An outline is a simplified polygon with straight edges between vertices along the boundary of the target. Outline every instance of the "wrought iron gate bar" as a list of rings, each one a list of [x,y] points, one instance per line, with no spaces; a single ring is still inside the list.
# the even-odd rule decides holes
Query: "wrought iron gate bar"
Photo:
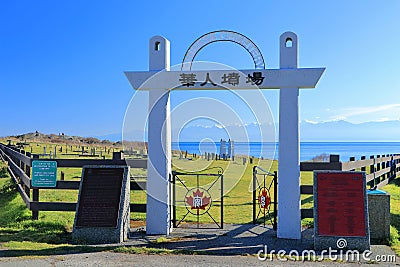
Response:
[[[263,169],[258,166],[254,166],[253,169],[253,223],[256,224],[257,220],[261,218],[260,216],[262,213],[262,218],[264,226],[269,218],[275,231],[277,228],[277,223],[276,219],[277,213],[277,172],[272,173],[267,171]],[[267,185],[266,181],[267,177],[272,177],[271,182]],[[273,185],[273,201],[271,201],[271,188]],[[271,208],[271,204],[273,204],[273,214],[270,213]],[[262,176],[262,182],[260,182],[257,176]]]
[[[173,176],[173,177],[178,179],[181,184],[188,190],[189,190],[183,182],[178,176]],[[174,183],[175,185],[175,180]]]
[[[261,170],[264,174],[269,176],[273,176],[276,174],[274,173],[269,172],[258,166],[254,166],[253,168],[253,172],[256,171],[257,173],[257,169]]]
[[[201,171],[203,172],[181,172],[173,171],[172,173],[173,199],[173,217],[172,219],[173,227],[176,228],[191,214],[195,215],[196,217],[197,228],[200,228],[200,216],[207,214],[218,228],[223,228],[223,169],[219,167],[214,167]],[[219,181],[220,183],[220,201],[213,200],[209,190]],[[219,223],[214,219],[209,211],[214,206],[219,206],[215,203],[220,203],[220,212],[221,222]],[[177,182],[183,186],[186,190],[185,198],[182,200],[177,200],[177,192],[176,188]],[[187,211],[179,221],[177,219],[177,203],[183,203]],[[215,177],[210,186],[206,189],[202,187],[200,181],[204,177]],[[195,186],[193,187],[187,185],[187,179],[182,179],[178,176],[192,176],[195,180]],[[217,173],[210,173],[211,170],[217,170]]]
[[[212,174],[196,173],[187,173],[173,172],[173,174],[178,175],[191,175],[206,176],[220,176],[220,174]]]

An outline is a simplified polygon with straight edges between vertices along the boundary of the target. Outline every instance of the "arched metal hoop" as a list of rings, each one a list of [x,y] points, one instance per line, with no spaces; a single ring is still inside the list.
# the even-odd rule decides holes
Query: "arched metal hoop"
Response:
[[[232,31],[224,30],[220,30],[207,33],[198,38],[187,50],[182,62],[181,70],[191,70],[193,60],[201,49],[210,44],[215,42],[226,41],[232,42],[236,43],[240,45],[248,51],[252,57],[255,65],[255,69],[265,69],[265,63],[262,55],[259,49],[250,39],[243,35],[239,33]]]

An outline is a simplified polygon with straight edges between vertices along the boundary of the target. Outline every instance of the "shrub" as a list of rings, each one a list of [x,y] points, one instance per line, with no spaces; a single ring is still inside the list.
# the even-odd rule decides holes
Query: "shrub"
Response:
[[[3,163],[0,163],[0,178],[5,178],[9,177],[8,174],[7,170],[7,166]]]

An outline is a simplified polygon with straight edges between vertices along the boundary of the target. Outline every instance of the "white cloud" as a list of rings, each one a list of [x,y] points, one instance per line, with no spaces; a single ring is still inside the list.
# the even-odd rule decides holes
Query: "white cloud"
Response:
[[[386,117],[384,117],[379,119],[378,118],[377,122],[382,122],[391,121],[391,119]]]
[[[318,124],[318,122],[317,121],[307,120],[306,118],[305,122],[307,123],[314,124]]]
[[[400,114],[400,104],[390,104],[386,105],[375,106],[359,107],[353,107],[343,108],[335,110],[331,110],[331,113],[336,113],[329,116],[329,119],[326,121],[332,121],[345,120],[354,123],[359,123],[371,121],[383,121],[398,120],[398,114]]]

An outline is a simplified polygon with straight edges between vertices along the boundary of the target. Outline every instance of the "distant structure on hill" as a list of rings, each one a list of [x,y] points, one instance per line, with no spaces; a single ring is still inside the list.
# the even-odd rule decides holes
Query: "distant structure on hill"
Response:
[[[219,154],[220,158],[227,159],[234,159],[234,141],[229,139],[228,142],[225,140],[221,139],[220,142],[220,152]]]
[[[93,137],[86,137],[71,135],[66,135],[65,133],[61,132],[57,134],[47,134],[41,133],[38,131],[23,134],[1,137],[0,135],[0,139],[8,140],[12,140],[12,141],[25,143],[26,142],[47,142],[65,144],[77,144],[100,145],[111,145],[118,146],[122,145],[122,141],[114,142],[107,140],[101,140],[97,138]],[[140,144],[140,141],[135,143]],[[132,146],[131,144],[128,145]]]

